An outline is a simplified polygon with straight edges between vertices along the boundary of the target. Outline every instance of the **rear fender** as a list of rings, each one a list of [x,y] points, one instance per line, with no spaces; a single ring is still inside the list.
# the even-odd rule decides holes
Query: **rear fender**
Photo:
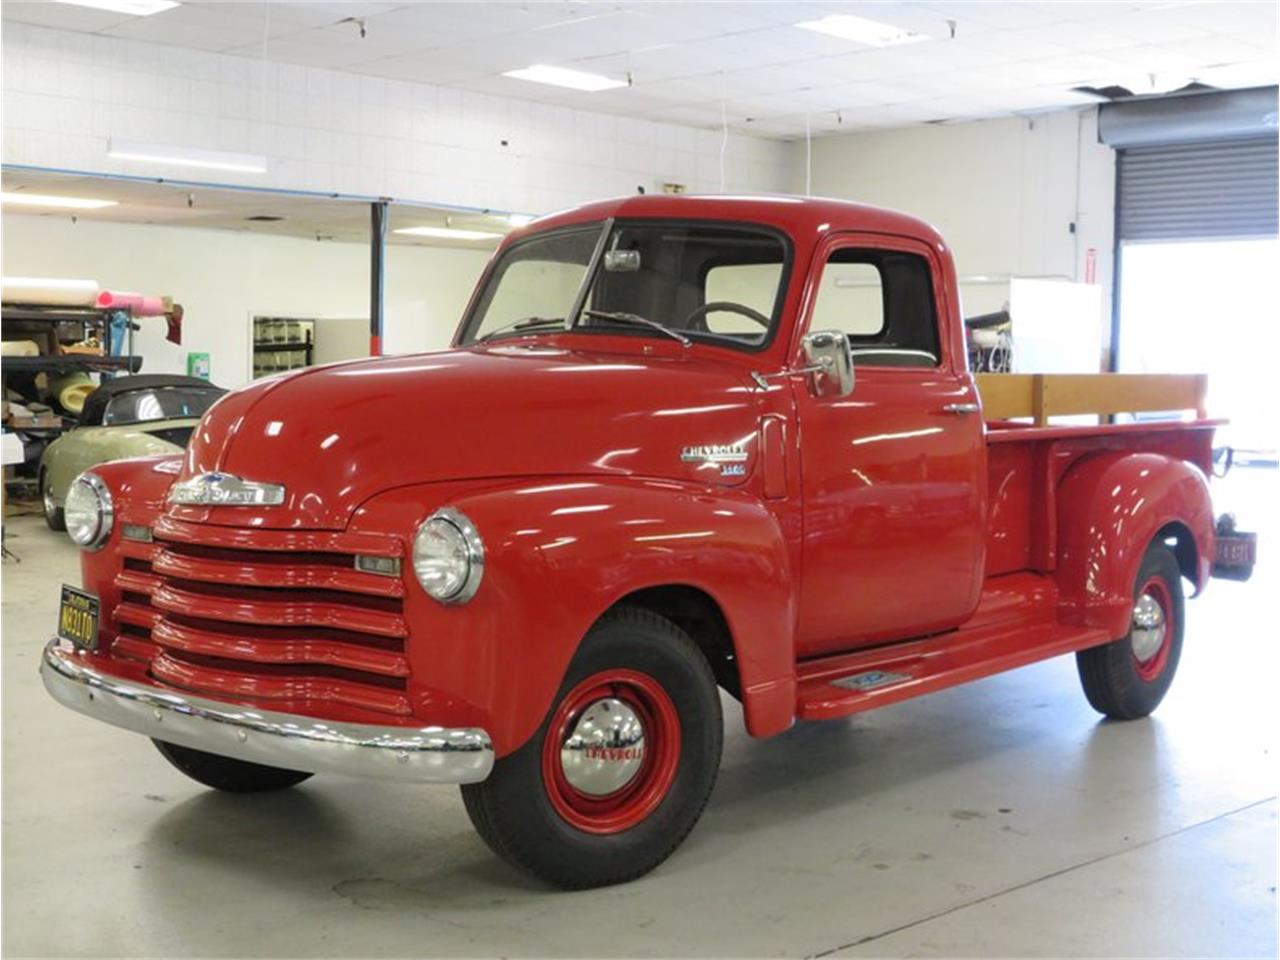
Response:
[[[612,605],[635,591],[658,586],[685,585],[705,592],[719,605],[731,632],[748,728],[756,736],[779,732],[792,724],[795,704],[794,658],[791,638],[795,616],[789,556],[775,517],[748,493],[657,481],[546,478],[479,490],[452,484],[404,488],[374,498],[358,512],[352,528],[369,529],[395,519],[402,536],[439,506],[448,505],[469,516],[486,544],[484,578],[474,599],[462,605],[442,605],[427,598],[407,571],[406,611],[414,639],[410,656],[413,675],[431,686],[419,703],[424,717],[435,705],[461,709],[490,732],[500,757],[520,747],[539,727],[586,632]]]
[[[1057,576],[1060,592],[1060,618],[1066,623],[1103,628],[1116,639],[1128,631],[1134,581],[1144,553],[1158,533],[1171,525],[1179,525],[1189,532],[1196,554],[1188,574],[1198,592],[1207,580],[1214,550],[1213,514],[1207,479],[1198,468],[1182,460],[1154,453],[1108,453],[1091,456],[1073,467],[1061,481],[1058,492],[1058,525],[1060,550]]]

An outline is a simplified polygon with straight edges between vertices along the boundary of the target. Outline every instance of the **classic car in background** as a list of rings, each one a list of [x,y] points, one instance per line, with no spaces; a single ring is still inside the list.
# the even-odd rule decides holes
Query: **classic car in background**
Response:
[[[39,486],[45,519],[51,530],[65,530],[63,505],[68,487],[82,471],[104,462],[135,457],[181,453],[203,413],[227,391],[199,378],[175,375],[152,374],[115,378],[101,385],[86,399],[76,427],[55,440],[44,450],[39,471]]]

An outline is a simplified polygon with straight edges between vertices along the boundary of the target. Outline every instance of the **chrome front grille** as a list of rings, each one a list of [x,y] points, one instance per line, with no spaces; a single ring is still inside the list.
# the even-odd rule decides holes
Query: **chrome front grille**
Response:
[[[356,554],[400,557],[400,543],[394,539],[341,533],[246,530],[160,519],[154,527],[154,543],[124,541],[125,565],[115,581],[122,598],[114,613],[117,636],[112,653],[147,662],[153,678],[175,687],[227,699],[259,701],[322,701],[399,715],[411,713],[405,686],[409,670],[405,649],[408,627],[403,614],[403,580],[356,570]]]

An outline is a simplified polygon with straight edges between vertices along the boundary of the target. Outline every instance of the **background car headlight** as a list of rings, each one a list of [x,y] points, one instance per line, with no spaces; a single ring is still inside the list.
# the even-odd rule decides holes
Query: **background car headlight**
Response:
[[[428,595],[442,603],[464,603],[475,595],[483,574],[484,552],[483,544],[475,527],[465,515],[451,508],[441,508],[420,525],[414,539],[412,558],[415,575]]]
[[[67,533],[76,544],[85,549],[96,550],[105,543],[111,532],[114,516],[112,496],[105,482],[95,474],[87,472],[78,476],[69,489],[64,503],[64,517]]]

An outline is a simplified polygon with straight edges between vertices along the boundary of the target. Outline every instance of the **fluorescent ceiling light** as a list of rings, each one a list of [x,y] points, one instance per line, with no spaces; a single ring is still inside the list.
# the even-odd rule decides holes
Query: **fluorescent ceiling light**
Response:
[[[56,2],[136,16],[147,16],[174,8],[180,5],[176,0],[54,0]]]
[[[111,138],[108,144],[108,155],[112,158],[164,164],[253,173],[265,173],[267,168],[267,159],[262,156],[223,151],[158,144],[147,144],[134,141]]]
[[[593,92],[627,86],[627,82],[596,74],[547,65],[534,65],[527,68],[503,72],[503,76],[583,91]]]
[[[848,14],[832,14],[818,20],[799,22],[794,26],[805,29],[872,46],[882,47],[923,41],[931,39],[928,35],[919,33],[888,24]]]
[[[419,227],[399,228],[392,232],[399,234],[443,239],[466,240],[476,240],[495,239],[503,234],[484,231],[443,227],[417,226]]]
[[[31,193],[0,191],[0,203],[11,205],[36,206],[65,209],[79,209],[84,210],[99,209],[116,205],[118,201],[98,199],[47,195]]]
[[[532,222],[534,218],[532,215],[524,214],[513,214],[508,215],[507,220],[511,226],[517,228],[525,226]]]

